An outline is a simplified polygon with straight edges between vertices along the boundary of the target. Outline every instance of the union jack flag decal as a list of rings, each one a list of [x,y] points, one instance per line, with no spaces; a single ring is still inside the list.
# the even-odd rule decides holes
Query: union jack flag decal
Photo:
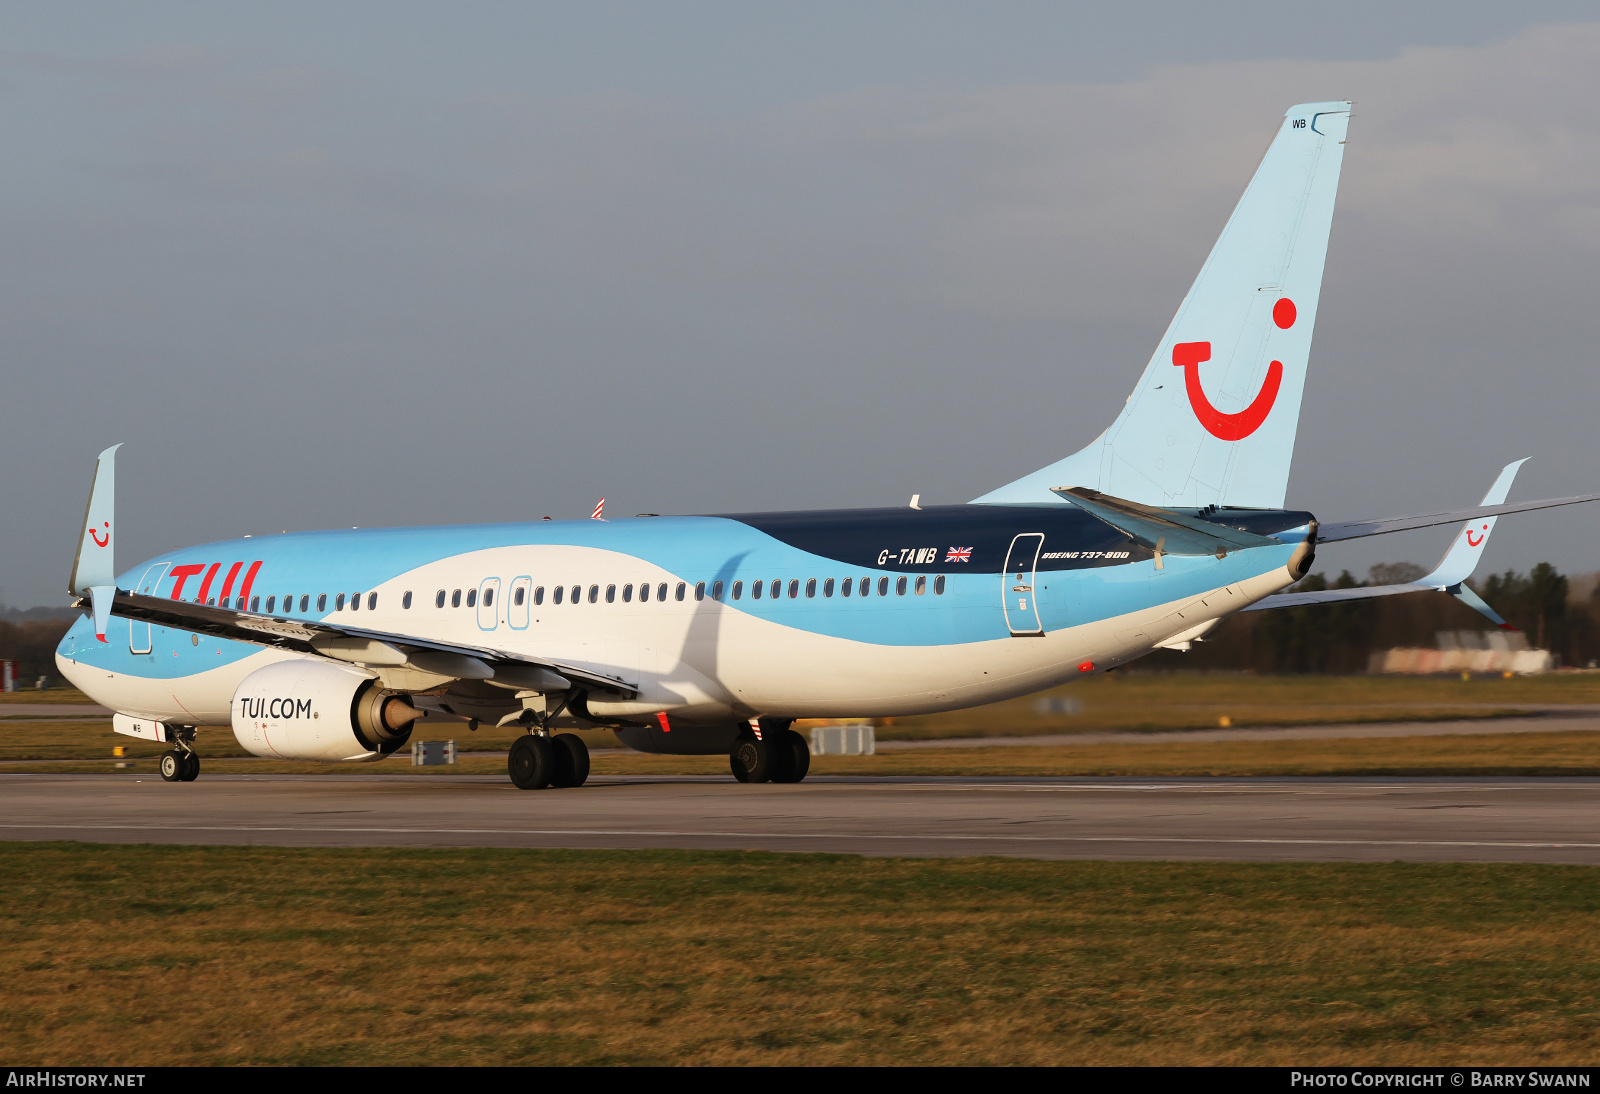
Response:
[[[944,560],[946,563],[953,562],[967,563],[971,560],[972,547],[950,547]]]

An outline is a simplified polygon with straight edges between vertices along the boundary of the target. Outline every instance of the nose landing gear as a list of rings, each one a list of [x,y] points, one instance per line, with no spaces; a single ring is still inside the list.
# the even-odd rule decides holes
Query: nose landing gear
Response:
[[[191,782],[197,778],[200,770],[200,761],[197,754],[187,749],[174,749],[162,754],[159,764],[159,770],[164,781],[172,782],[176,781]]]

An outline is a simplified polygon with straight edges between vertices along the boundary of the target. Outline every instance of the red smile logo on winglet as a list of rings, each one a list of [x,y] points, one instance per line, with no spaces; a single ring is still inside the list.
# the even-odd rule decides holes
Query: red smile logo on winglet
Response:
[[[1199,365],[1211,359],[1211,342],[1192,342],[1175,344],[1172,353],[1173,365],[1184,369],[1186,390],[1192,408],[1198,420],[1214,436],[1225,441],[1236,441],[1248,437],[1258,429],[1272,409],[1281,385],[1284,370],[1281,361],[1272,360],[1260,391],[1247,408],[1235,414],[1224,413],[1212,405],[1204,392],[1199,373]],[[1280,329],[1289,329],[1298,317],[1295,305],[1287,298],[1281,298],[1273,308],[1273,320]]]

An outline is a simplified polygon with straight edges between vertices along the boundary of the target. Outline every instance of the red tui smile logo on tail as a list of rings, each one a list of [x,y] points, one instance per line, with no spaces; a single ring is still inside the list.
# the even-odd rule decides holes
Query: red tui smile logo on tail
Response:
[[[88,532],[98,547],[107,547],[110,541],[110,527],[109,522],[104,522],[104,526],[107,530],[103,541],[98,531],[91,528]]]
[[[1225,441],[1236,441],[1248,437],[1258,429],[1273,408],[1283,377],[1283,364],[1276,359],[1271,362],[1261,389],[1248,407],[1238,413],[1227,414],[1214,407],[1205,394],[1199,375],[1199,365],[1211,359],[1211,342],[1192,342],[1175,344],[1172,353],[1173,365],[1184,369],[1186,390],[1192,408],[1198,420],[1214,436]],[[1295,305],[1287,298],[1281,298],[1274,306],[1272,316],[1275,324],[1282,330],[1293,325],[1297,317]]]

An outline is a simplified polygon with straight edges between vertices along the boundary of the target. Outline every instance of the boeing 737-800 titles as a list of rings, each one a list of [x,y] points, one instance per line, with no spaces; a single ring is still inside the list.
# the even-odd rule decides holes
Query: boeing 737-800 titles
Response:
[[[161,763],[169,781],[196,777],[195,727],[230,725],[240,745],[260,757],[337,762],[376,760],[402,747],[422,715],[525,727],[510,752],[510,777],[521,788],[582,785],[588,752],[572,728],[607,727],[639,751],[727,755],[739,781],[800,781],[810,760],[794,719],[910,715],[994,702],[1109,670],[1161,648],[1186,647],[1234,612],[1292,603],[1438,588],[1501,620],[1465,586],[1497,515],[1600,498],[1600,494],[1507,505],[1511,464],[1477,508],[1330,526],[1284,504],[1351,104],[1330,102],[1293,106],[1116,421],[1085,449],[963,505],[312,532],[202,544],[114,571],[114,447],[101,454],[69,587],[85,611],[57,649],[62,675],[112,710],[117,731],[174,745]],[[1457,541],[1434,574],[1412,585],[1272,597],[1307,574],[1318,543],[1465,521]]]

